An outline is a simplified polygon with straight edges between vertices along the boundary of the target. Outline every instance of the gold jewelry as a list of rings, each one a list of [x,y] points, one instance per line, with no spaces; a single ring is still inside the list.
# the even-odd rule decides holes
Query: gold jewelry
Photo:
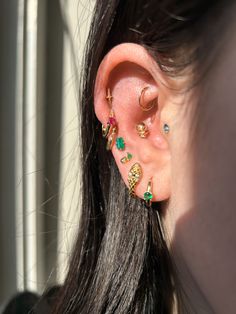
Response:
[[[112,103],[113,97],[111,93],[110,88],[109,89],[108,87],[107,92],[106,98],[110,106],[112,106]]]
[[[153,196],[152,191],[152,178],[151,178],[148,183],[147,188],[147,189],[144,194],[144,200],[147,206],[150,207],[151,205]]]
[[[106,147],[107,150],[111,150],[113,145],[114,145],[116,135],[117,131],[117,127],[115,125],[112,129],[110,136],[109,135]]]
[[[125,164],[125,163],[129,162],[132,158],[133,157],[132,154],[131,155],[128,151],[127,153],[127,156],[126,156],[122,158],[121,157],[121,161],[120,159],[121,163]]]
[[[142,138],[146,138],[148,136],[149,132],[149,130],[146,124],[142,122],[136,125],[136,129],[138,133],[138,135]]]
[[[108,88],[107,91],[106,99],[108,102],[111,109],[110,112],[108,120],[107,125],[102,125],[102,135],[104,138],[108,138],[107,144],[106,147],[107,150],[111,150],[112,146],[114,145],[115,139],[117,132],[117,124],[112,107],[112,102],[113,98],[111,94],[110,88]]]
[[[117,124],[116,119],[115,119],[113,110],[111,109],[107,124],[106,126],[102,125],[102,136],[105,138],[107,138],[109,134],[112,129],[112,128],[117,127]]]
[[[139,99],[139,105],[143,111],[148,111],[152,109],[153,109],[156,104],[156,99],[153,100],[148,107],[144,106],[143,102],[143,98],[145,91],[150,87],[146,86],[148,87],[144,87],[141,92]]]
[[[128,175],[129,190],[129,194],[133,197],[135,197],[135,189],[141,178],[142,174],[142,169],[139,163],[135,163],[131,168]]]

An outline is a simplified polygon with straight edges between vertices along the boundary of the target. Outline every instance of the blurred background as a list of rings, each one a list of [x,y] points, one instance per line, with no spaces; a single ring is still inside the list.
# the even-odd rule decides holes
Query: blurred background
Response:
[[[79,147],[80,141],[78,131],[78,90],[84,45],[87,37],[94,1],[87,0],[1,0],[0,9],[0,163],[0,309],[9,300],[16,291],[28,290],[40,293],[53,284],[63,282],[73,240],[78,230],[80,196],[79,189],[80,178],[79,163]]]

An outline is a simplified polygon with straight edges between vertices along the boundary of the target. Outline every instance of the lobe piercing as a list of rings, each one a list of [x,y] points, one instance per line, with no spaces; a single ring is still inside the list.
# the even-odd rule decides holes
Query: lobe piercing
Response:
[[[147,186],[147,189],[144,194],[144,200],[147,207],[150,207],[152,203],[153,194],[152,193],[152,179],[150,179]]]
[[[135,197],[135,189],[141,178],[142,174],[142,169],[140,164],[139,163],[135,163],[131,168],[128,175],[129,190],[129,194],[133,197]]]
[[[149,130],[145,123],[142,122],[136,125],[136,129],[138,133],[138,135],[142,138],[146,138],[148,136],[149,132]]]
[[[145,92],[149,87],[147,86],[143,88],[140,95],[139,100],[139,105],[143,111],[148,111],[152,109],[156,104],[156,100],[154,99],[150,104],[150,106],[146,107],[143,103],[143,97]]]

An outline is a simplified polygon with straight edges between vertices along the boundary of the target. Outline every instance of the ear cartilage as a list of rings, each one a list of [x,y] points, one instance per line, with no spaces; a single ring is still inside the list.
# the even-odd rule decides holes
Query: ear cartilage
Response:
[[[136,125],[136,129],[138,134],[141,138],[146,138],[149,134],[149,130],[146,124],[142,122]]]
[[[139,106],[141,107],[142,111],[148,111],[152,109],[153,109],[156,104],[156,99],[155,99],[151,102],[149,106],[145,106],[144,103],[144,94],[149,87],[147,86],[143,88],[140,95],[139,100]]]
[[[148,182],[147,189],[144,194],[144,200],[147,207],[151,207],[153,197],[152,190],[152,180],[151,178]]]
[[[141,179],[142,175],[142,169],[140,164],[139,163],[135,163],[131,168],[128,175],[129,190],[129,194],[133,197],[135,197],[135,189],[137,185]]]
[[[165,123],[163,126],[164,133],[167,134],[169,133],[170,129],[169,125]]]

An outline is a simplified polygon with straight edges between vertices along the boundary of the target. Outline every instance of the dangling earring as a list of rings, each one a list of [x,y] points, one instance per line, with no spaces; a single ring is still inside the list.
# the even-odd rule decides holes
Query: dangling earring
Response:
[[[148,86],[146,87],[144,87],[141,92],[139,99],[139,105],[143,111],[148,111],[152,109],[153,109],[156,104],[156,99],[153,100],[150,104],[150,106],[146,107],[144,104],[143,98],[144,96],[145,91],[149,88]]]
[[[114,145],[115,139],[117,132],[117,124],[112,107],[112,100],[113,98],[110,91],[110,88],[108,88],[107,93],[106,99],[108,102],[111,109],[110,112],[109,118],[106,126],[102,125],[102,134],[104,138],[108,138],[107,144],[106,146],[107,150],[111,150],[112,146]]]

